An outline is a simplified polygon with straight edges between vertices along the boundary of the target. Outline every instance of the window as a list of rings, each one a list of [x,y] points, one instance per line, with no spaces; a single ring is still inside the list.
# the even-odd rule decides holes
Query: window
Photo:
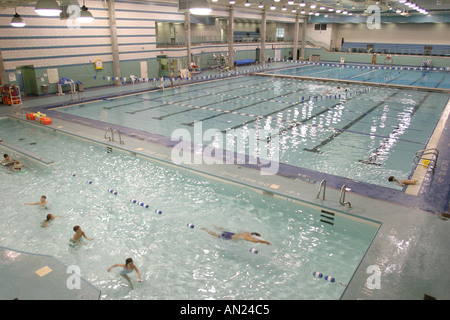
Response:
[[[276,28],[276,36],[278,40],[283,40],[284,38],[284,30],[285,32],[284,28]]]
[[[326,30],[326,28],[327,24],[315,24],[314,28],[316,29],[314,30]]]

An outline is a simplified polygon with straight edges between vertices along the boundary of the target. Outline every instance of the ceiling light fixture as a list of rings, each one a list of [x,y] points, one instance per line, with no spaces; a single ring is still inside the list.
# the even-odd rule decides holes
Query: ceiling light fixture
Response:
[[[192,0],[190,3],[189,8],[189,12],[194,15],[208,15],[211,13],[212,9],[211,9],[209,4],[208,1],[204,0]]]
[[[77,22],[84,23],[90,23],[94,21],[95,20],[93,16],[85,5],[85,1],[83,1],[83,6],[81,7],[81,11],[79,15],[76,19]]]
[[[59,16],[59,15],[62,11],[60,7],[56,1],[54,0],[38,0],[35,6],[35,11],[38,15],[43,16]]]
[[[24,27],[26,24],[17,12],[17,10],[15,10],[15,13],[10,23],[11,26],[16,27]]]

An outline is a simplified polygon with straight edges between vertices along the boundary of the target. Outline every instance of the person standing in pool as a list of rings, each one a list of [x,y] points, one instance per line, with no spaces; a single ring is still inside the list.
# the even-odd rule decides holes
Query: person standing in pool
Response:
[[[73,230],[75,233],[71,239],[70,240],[71,243],[74,244],[85,244],[87,243],[83,243],[82,240],[83,236],[86,240],[94,240],[90,238],[86,236],[86,235],[78,225],[77,225],[73,227]]]
[[[24,203],[24,205],[39,205],[40,207],[44,207],[48,204],[47,197],[44,195],[42,195],[39,202],[31,203]]]
[[[125,262],[125,264],[115,264],[110,267],[109,267],[107,271],[110,272],[112,268],[118,267],[122,267],[124,269],[120,271],[120,275],[128,281],[132,289],[133,289],[133,284],[132,286],[131,280],[128,275],[129,274],[134,270],[136,271],[138,278],[137,282],[141,282],[141,276],[140,272],[136,266],[135,266],[133,261],[132,258],[127,258]]]
[[[21,170],[22,165],[18,160],[10,158],[11,157],[7,154],[4,154],[4,159],[1,163],[2,165],[6,167],[10,170],[14,169],[17,170]]]
[[[262,239],[260,234],[256,232],[248,233],[250,232],[243,232],[235,233],[227,231],[222,231],[221,233],[217,233],[213,231],[211,231],[205,228],[201,228],[210,234],[211,235],[216,237],[220,239],[229,240],[243,240],[258,243],[263,243],[269,245],[270,245],[270,242],[266,241],[267,240]]]

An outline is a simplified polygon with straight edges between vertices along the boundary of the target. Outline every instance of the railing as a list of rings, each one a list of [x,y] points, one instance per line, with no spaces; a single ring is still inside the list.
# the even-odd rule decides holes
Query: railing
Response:
[[[347,189],[345,185],[344,184],[341,188],[340,196],[339,201],[341,205],[348,205],[349,208],[351,208],[351,203],[347,201],[346,203],[345,198],[345,197]]]
[[[113,132],[113,129],[109,127],[107,127],[105,133],[104,138],[109,140],[110,141],[117,141],[114,138],[115,134],[117,133],[119,136],[119,142],[120,144],[124,144],[124,142],[121,137],[121,133],[120,130],[116,129]],[[109,137],[108,135],[109,131],[111,133]]]
[[[120,144],[124,144],[124,142],[122,140],[121,136],[121,132],[117,129],[115,130],[114,130],[112,135],[113,139],[113,141],[115,141],[114,138],[115,133],[118,133],[119,135],[119,142]]]
[[[323,179],[320,183],[319,189],[316,197],[318,200],[320,197],[320,195],[323,189],[323,193],[322,200],[325,200],[326,181],[324,180]]]
[[[421,150],[417,151],[413,159],[414,164],[430,169],[432,173],[434,173],[439,154],[439,151],[435,148],[431,148],[429,149]],[[429,157],[423,157],[425,156],[431,156]]]

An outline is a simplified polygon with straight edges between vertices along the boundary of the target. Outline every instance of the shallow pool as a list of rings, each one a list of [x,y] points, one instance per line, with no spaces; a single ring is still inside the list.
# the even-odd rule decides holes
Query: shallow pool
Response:
[[[49,167],[6,148],[0,143],[0,152],[7,152],[24,163],[23,172],[14,172],[1,168],[1,186],[0,245],[16,249],[55,256],[65,264],[79,266],[83,277],[101,290],[104,299],[339,299],[378,230],[379,223],[345,215],[336,211],[263,195],[252,190],[212,180],[170,167],[158,165],[144,158],[114,149],[107,149],[105,145],[80,140],[68,135],[13,119],[0,119],[0,135],[5,142],[54,161]],[[215,238],[203,231],[202,227],[212,229],[221,227],[234,232],[242,230],[259,232],[271,245],[227,241]],[[120,269],[106,270],[111,264],[122,263],[131,256],[142,273],[143,282],[136,282],[136,274],[130,275],[134,289],[118,274]],[[75,248],[69,246],[73,225],[79,225],[92,240]],[[41,195],[46,195],[50,203],[46,209],[22,204],[37,201]],[[64,216],[54,220],[46,229],[40,225],[48,213]],[[149,208],[131,203],[132,199],[148,204]],[[324,280],[325,274],[335,279],[334,284]],[[322,272],[323,278],[313,277],[313,271]],[[250,252],[252,248],[258,249],[258,254]],[[188,223],[194,224],[195,228],[187,228]]]

